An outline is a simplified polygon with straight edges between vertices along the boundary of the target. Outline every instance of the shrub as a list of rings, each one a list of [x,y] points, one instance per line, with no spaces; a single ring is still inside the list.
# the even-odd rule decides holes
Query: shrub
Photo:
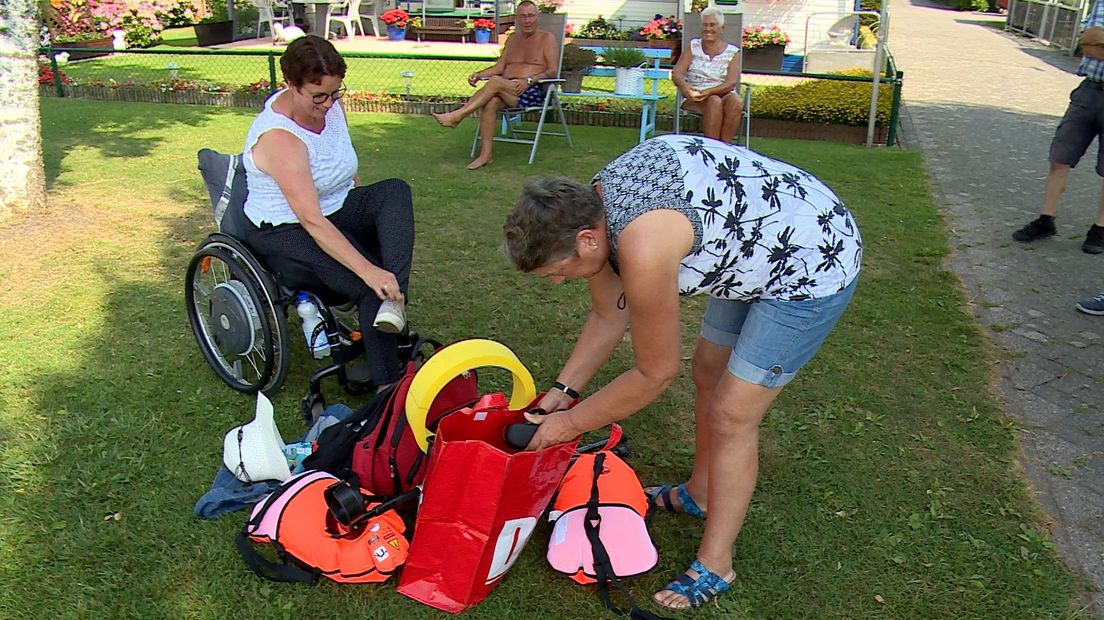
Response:
[[[868,122],[871,89],[869,83],[820,80],[813,80],[793,86],[758,86],[754,88],[752,112],[753,117],[816,123],[839,124],[863,126]],[[875,124],[880,127],[888,127],[892,103],[892,84],[882,84],[879,91],[879,98]],[[871,76],[869,71],[855,70],[838,73],[843,74]]]
[[[561,65],[562,71],[573,71],[585,69],[591,67],[595,64],[597,55],[593,50],[584,49],[572,43],[568,43],[563,48]]]
[[[578,37],[583,38],[599,39],[622,40],[627,38],[628,34],[620,30],[610,22],[600,15],[585,24],[579,31]]]
[[[54,73],[50,65],[41,63],[38,66],[38,84],[43,85],[54,85]],[[59,69],[57,73],[59,79],[62,84],[72,84],[73,80]]]
[[[987,11],[989,7],[989,3],[988,0],[953,0],[953,8],[960,11]]]
[[[181,0],[169,9],[161,19],[166,28],[181,27],[188,26],[194,23],[196,20],[198,12],[194,4],[188,0]]]

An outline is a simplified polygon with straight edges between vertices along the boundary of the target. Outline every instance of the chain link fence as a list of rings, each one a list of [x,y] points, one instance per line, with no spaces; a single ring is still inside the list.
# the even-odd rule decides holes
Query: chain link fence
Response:
[[[71,97],[112,101],[139,101],[261,108],[265,99],[280,87],[279,50],[253,50],[227,51],[198,49],[98,50],[54,47],[40,50],[45,60],[40,71],[40,93],[44,96]],[[341,54],[347,63],[345,107],[352,111],[383,111],[426,114],[451,109],[473,93],[465,77],[494,63],[486,57],[430,57],[396,54],[388,55],[350,52]],[[746,71],[742,79],[753,85],[752,116],[754,120],[852,126],[865,135],[873,79],[869,71],[826,75]],[[640,126],[640,102],[629,99],[574,97],[563,100],[569,123],[629,127]],[[877,142],[895,145],[895,129],[903,77],[889,56],[880,92],[877,120],[880,131]],[[671,80],[658,80],[659,92],[667,96],[658,105],[657,129],[671,130],[676,92]],[[614,92],[614,77],[586,76],[582,90],[590,92]],[[753,122],[753,135],[765,135],[762,127]],[[779,137],[808,137],[784,132]],[[691,132],[697,117],[690,117]],[[825,108],[836,110],[825,116]]]

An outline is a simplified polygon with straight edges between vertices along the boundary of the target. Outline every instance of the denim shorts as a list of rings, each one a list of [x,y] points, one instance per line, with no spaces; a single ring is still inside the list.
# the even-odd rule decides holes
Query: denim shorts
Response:
[[[715,344],[733,348],[726,367],[729,372],[740,379],[769,388],[777,388],[786,385],[815,354],[847,307],[857,285],[857,277],[846,288],[830,296],[799,301],[782,301],[770,299],[760,299],[752,302],[711,298],[706,309],[701,332],[703,338]]]

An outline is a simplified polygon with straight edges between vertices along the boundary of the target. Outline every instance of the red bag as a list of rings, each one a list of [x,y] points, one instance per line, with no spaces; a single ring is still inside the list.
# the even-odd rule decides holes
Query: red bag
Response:
[[[521,411],[509,411],[507,397],[501,393],[484,396],[474,407],[453,413],[441,421],[431,452],[428,475],[423,488],[423,500],[417,516],[411,549],[399,583],[398,592],[440,610],[456,613],[480,602],[493,590],[521,552],[566,471],[577,442],[561,444],[536,451],[515,451],[507,446],[502,436],[507,425],[524,421]]]
[[[357,443],[353,449],[350,469],[357,475],[360,485],[381,496],[394,496],[405,492],[422,483],[425,477],[427,458],[418,445],[408,424],[405,411],[408,391],[420,365],[411,360],[398,383],[394,385],[381,416]],[[427,415],[427,428],[434,428],[442,417],[463,407],[471,407],[479,398],[476,372],[472,370],[453,378],[435,397]]]

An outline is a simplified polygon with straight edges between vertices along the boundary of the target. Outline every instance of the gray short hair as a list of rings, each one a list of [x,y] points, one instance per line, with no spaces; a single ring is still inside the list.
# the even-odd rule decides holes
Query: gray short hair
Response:
[[[701,11],[701,20],[704,21],[707,16],[713,16],[717,21],[719,26],[723,27],[725,23],[725,13],[715,6],[710,6]]]
[[[504,234],[503,249],[507,258],[520,271],[529,272],[555,261],[574,256],[577,233],[582,230],[597,227],[603,216],[602,201],[593,187],[564,177],[547,177],[526,183],[513,211],[508,215],[503,230]]]

